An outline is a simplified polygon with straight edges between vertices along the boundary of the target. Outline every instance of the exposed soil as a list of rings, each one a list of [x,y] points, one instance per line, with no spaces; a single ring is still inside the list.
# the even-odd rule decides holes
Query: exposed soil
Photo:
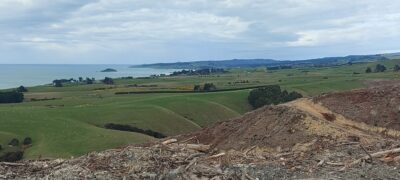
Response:
[[[369,88],[346,92],[342,92],[327,94],[314,98],[314,101],[320,103],[324,106],[329,108],[332,111],[355,121],[362,122],[372,126],[389,128],[396,130],[400,130],[400,81],[368,81]]]
[[[196,137],[195,140],[203,144],[210,144],[214,147],[222,149],[231,149],[240,150],[245,148],[254,146],[275,148],[276,147],[286,148],[291,147],[299,143],[308,142],[316,138],[303,131],[306,127],[303,122],[306,116],[307,115],[296,109],[284,106],[268,106],[247,114],[240,118],[229,121],[221,122],[214,126],[193,134]]]
[[[246,114],[242,117],[220,123],[191,134],[187,134],[144,145],[133,146],[96,153],[69,160],[55,160],[25,161],[17,163],[0,163],[0,178],[9,179],[31,178],[42,179],[256,179],[292,179],[313,178],[336,179],[398,179],[400,175],[400,146],[398,126],[394,126],[396,108],[399,104],[400,91],[398,85],[391,84],[367,89],[340,93],[327,94],[313,99],[301,99],[288,103],[275,106],[267,106]]]

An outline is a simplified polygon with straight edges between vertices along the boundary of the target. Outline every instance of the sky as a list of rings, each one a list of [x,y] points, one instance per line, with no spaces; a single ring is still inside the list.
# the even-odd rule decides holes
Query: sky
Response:
[[[292,60],[356,54],[370,54],[396,52],[400,52],[400,1],[385,0],[243,0],[0,0],[0,64],[81,64],[133,64],[204,60],[216,60],[240,58],[270,58],[284,60]]]

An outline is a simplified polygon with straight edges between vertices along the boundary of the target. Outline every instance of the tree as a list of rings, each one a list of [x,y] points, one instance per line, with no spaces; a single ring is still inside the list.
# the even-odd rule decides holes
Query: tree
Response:
[[[28,92],[28,90],[23,86],[21,86],[17,88],[17,92]]]
[[[83,80],[82,76],[81,78],[80,76],[78,79],[79,82],[82,82]]]
[[[21,160],[23,157],[23,152],[19,150],[18,151],[10,152],[5,153],[4,155],[0,156],[0,161],[11,162],[15,162]]]
[[[288,102],[302,97],[303,96],[299,93],[294,91],[289,93],[286,90],[282,91],[279,85],[269,85],[271,86],[267,86],[260,88],[255,89],[251,91],[248,97],[249,104],[253,106],[254,109],[261,107],[265,105],[277,104],[285,102]]]
[[[95,82],[93,80],[87,77],[86,80],[86,84],[93,84]]]
[[[30,137],[26,137],[23,141],[24,146],[25,145],[29,145],[32,144],[32,139]]]
[[[371,73],[372,71],[373,70],[369,67],[368,66],[365,72],[367,73]]]
[[[396,72],[400,71],[400,66],[396,64],[394,67],[394,71]]]
[[[18,146],[19,144],[19,140],[15,138],[11,140],[8,144],[10,146]]]
[[[386,67],[384,65],[378,64],[377,64],[375,68],[375,72],[377,72],[377,73],[386,71]]]
[[[24,99],[24,94],[20,92],[14,91],[10,91],[12,92],[0,92],[0,103],[21,103]]]
[[[106,77],[105,78],[102,82],[105,84],[109,84],[110,85],[114,84],[114,82],[112,78]]]
[[[303,95],[295,91],[291,92],[285,97],[285,102],[287,102],[292,101],[296,99],[304,97],[302,96]]]
[[[202,90],[200,85],[195,85],[193,89],[195,91],[201,91]]]
[[[217,89],[215,85],[212,83],[205,83],[203,89],[203,91],[215,91]]]
[[[63,87],[62,81],[60,80],[54,80],[53,83],[54,87]]]

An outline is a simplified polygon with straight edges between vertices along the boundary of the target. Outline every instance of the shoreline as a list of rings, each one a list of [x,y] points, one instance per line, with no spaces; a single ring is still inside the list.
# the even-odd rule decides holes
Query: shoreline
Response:
[[[132,68],[128,65],[114,65],[92,64],[71,64],[67,65],[49,64],[37,64],[33,65],[25,64],[7,64],[0,67],[0,76],[5,78],[0,83],[0,91],[16,88],[20,86],[29,87],[44,86],[52,83],[53,80],[58,79],[79,79],[79,77],[86,78],[94,78],[97,80],[104,79],[105,77],[116,78],[131,77],[135,78],[140,77],[148,77],[155,74],[169,74],[180,69],[167,69],[145,68]],[[112,68],[117,70],[119,72],[102,72],[100,71],[107,68]]]

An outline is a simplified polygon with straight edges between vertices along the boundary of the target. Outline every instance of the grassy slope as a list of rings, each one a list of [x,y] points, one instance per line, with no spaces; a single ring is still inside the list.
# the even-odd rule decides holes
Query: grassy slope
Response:
[[[128,124],[145,129],[150,129],[171,135],[193,131],[218,121],[236,117],[250,110],[247,100],[248,90],[212,93],[166,94],[114,95],[115,92],[128,91],[159,90],[184,90],[191,89],[193,85],[208,82],[216,84],[218,88],[234,88],[258,85],[273,84],[280,84],[286,89],[299,91],[310,96],[325,92],[353,89],[363,87],[363,81],[367,79],[391,79],[399,77],[399,73],[389,72],[367,74],[363,73],[367,66],[373,67],[376,63],[325,68],[317,68],[295,69],[266,72],[266,69],[236,69],[228,74],[208,76],[170,77],[150,79],[116,80],[117,86],[108,86],[100,84],[88,85],[76,85],[60,88],[42,86],[30,88],[26,94],[27,99],[34,98],[62,98],[54,101],[28,102],[20,104],[0,105],[0,144],[4,147],[11,138],[17,137],[21,140],[26,136],[33,137],[34,145],[26,151],[26,158],[48,157],[66,157],[80,155],[91,151],[111,148],[128,144],[145,142],[153,138],[140,134],[108,130],[101,128],[105,123],[113,123]],[[396,60],[382,63],[391,68],[400,61]],[[143,85],[158,85],[155,87],[127,87],[134,84]],[[248,80],[249,83],[232,85],[237,81]],[[94,90],[100,88],[108,88],[104,90]],[[352,74],[357,71],[362,74]]]
[[[86,97],[84,92],[80,93],[81,97],[65,97],[61,100],[34,102],[28,102],[16,105],[0,105],[0,135],[0,144],[5,145],[12,137],[17,137],[21,140],[26,136],[33,137],[34,145],[26,152],[26,158],[47,157],[66,157],[83,154],[87,152],[115,147],[127,144],[145,142],[153,138],[141,134],[115,131],[100,128],[106,123],[112,123],[128,124],[146,129],[150,129],[170,135],[194,131],[213,122],[235,117],[249,110],[244,98],[247,93],[238,91],[221,94],[215,93],[208,94],[172,95],[167,94],[159,95],[143,95],[113,96],[102,98],[94,98]],[[234,97],[243,97],[238,100]],[[213,100],[215,96],[221,97]],[[224,99],[233,99],[227,101]]]

